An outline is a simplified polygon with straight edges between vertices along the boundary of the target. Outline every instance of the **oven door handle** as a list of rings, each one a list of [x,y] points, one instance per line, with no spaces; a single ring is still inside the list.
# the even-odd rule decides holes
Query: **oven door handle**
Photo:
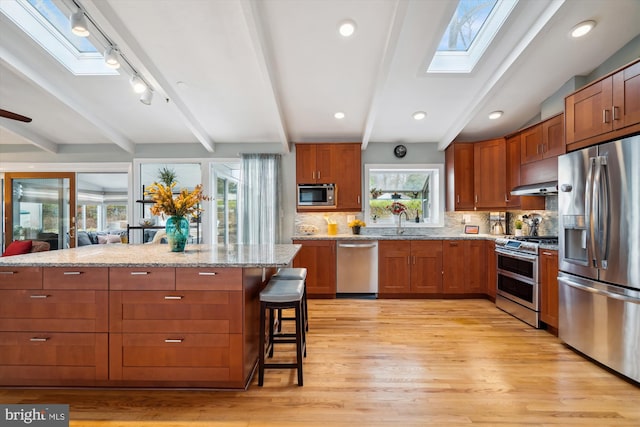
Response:
[[[532,255],[518,254],[510,251],[506,251],[498,249],[495,249],[495,252],[498,254],[517,259],[527,261],[536,262],[538,257],[536,256],[538,255]]]
[[[523,283],[531,286],[535,286],[535,280],[534,278],[530,278],[519,274],[504,270],[500,269],[497,270],[497,275],[511,278]]]

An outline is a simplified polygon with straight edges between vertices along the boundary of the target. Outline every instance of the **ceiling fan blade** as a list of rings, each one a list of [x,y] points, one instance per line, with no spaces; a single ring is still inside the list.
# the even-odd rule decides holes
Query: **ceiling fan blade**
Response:
[[[32,119],[28,117],[15,113],[6,110],[0,109],[0,117],[3,117],[28,123],[32,121]]]

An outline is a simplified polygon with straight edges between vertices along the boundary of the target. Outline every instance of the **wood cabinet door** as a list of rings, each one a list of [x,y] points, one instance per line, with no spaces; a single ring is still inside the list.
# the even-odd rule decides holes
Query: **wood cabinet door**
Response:
[[[631,125],[640,123],[640,62],[639,62],[613,75],[613,125],[616,130]]]
[[[335,155],[338,144],[316,144],[316,182],[321,183],[336,183],[338,172],[335,163],[336,156]],[[341,173],[344,171],[339,171]]]
[[[443,252],[442,241],[411,241],[411,272],[410,287],[412,293],[442,293],[442,274]]]
[[[0,266],[0,289],[42,289],[43,285],[43,267],[14,267]]]
[[[486,259],[487,273],[486,292],[494,302],[496,297],[497,279],[497,261],[495,251],[495,241],[486,241]]]
[[[544,249],[540,251],[540,280],[541,288],[540,292],[541,296],[540,316],[542,321],[554,328],[558,329],[558,307],[559,303],[557,273],[558,275],[558,251]]]
[[[335,144],[335,166],[339,179],[336,179],[337,191],[337,210],[356,210],[358,211],[362,209],[362,180],[361,151],[360,144],[344,143],[346,144]]]
[[[411,244],[407,241],[380,241],[378,245],[378,290],[379,294],[405,293],[410,293],[411,289],[411,267],[410,263],[411,249]]]
[[[566,153],[566,145],[564,139],[564,115],[561,114],[542,122],[542,132],[543,156],[544,158],[555,157]]]
[[[543,139],[542,126],[539,124],[521,132],[521,164],[524,164],[542,159],[543,153]]]
[[[316,163],[316,144],[296,144],[296,184],[302,184],[315,183],[317,182],[316,177],[317,172]]]
[[[506,158],[507,162],[506,171],[506,188],[507,200],[506,204],[507,208],[515,208],[520,206],[520,196],[514,196],[509,193],[514,188],[520,185],[521,146],[521,141],[520,134],[507,138],[506,143]]]
[[[570,144],[576,142],[611,131],[612,127],[611,107],[612,105],[612,77],[608,77],[589,86],[565,98],[566,130],[565,128],[566,144]]]
[[[464,255],[467,260],[467,267],[464,269],[468,275],[464,281],[464,287],[465,293],[485,293],[487,288],[486,280],[487,268],[485,241],[479,240],[470,240],[468,241],[464,241],[465,255]]]
[[[306,284],[308,297],[331,297],[335,298],[336,292],[336,240],[320,240],[314,241],[294,240],[293,243],[302,245],[302,247],[296,256],[293,261],[293,267],[302,268],[307,268],[307,275]]]
[[[506,186],[506,145],[504,137],[496,139],[480,142],[474,144],[474,173],[475,209],[484,209],[505,208],[507,199],[505,190]]]
[[[465,292],[465,272],[468,267],[469,260],[465,258],[465,248],[464,241],[450,240],[445,240],[443,243],[443,292],[449,294],[461,294]]]
[[[447,175],[447,202],[448,210],[460,210],[462,211],[474,209],[474,144],[470,143],[453,143],[446,151],[445,156]]]

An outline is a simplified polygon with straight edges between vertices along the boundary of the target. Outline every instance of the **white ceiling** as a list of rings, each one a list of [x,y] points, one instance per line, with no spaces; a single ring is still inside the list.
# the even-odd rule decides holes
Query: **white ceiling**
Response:
[[[29,144],[51,153],[74,151],[74,145],[112,144],[115,149],[135,154],[137,144],[199,144],[213,153],[218,143],[277,143],[286,153],[293,142],[362,141],[364,149],[371,142],[435,142],[443,149],[456,138],[474,141],[503,135],[518,129],[540,113],[540,105],[574,75],[586,75],[640,33],[640,0],[522,0],[471,75],[423,74],[457,3],[448,0],[80,0],[85,9],[157,91],[151,107],[142,104],[130,89],[128,73],[117,76],[73,76],[0,13],[0,107],[33,118],[31,124],[0,118],[0,151],[9,144]],[[570,27],[588,18],[598,21],[593,32],[579,41],[568,38]],[[338,23],[348,18],[356,21],[357,33],[346,40],[337,34]],[[489,121],[486,114],[494,110],[506,111],[502,120]],[[428,113],[423,121],[414,121],[410,115],[419,109]],[[337,121],[332,115],[343,110],[347,118]]]

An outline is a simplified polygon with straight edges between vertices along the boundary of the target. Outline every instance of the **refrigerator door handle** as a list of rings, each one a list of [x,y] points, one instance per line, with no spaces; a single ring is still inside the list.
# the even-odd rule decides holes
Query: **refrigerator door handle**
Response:
[[[567,285],[568,286],[588,292],[605,296],[614,299],[632,303],[636,304],[640,304],[640,299],[625,295],[601,289],[575,282],[569,278],[565,277],[558,277],[558,281]]]
[[[599,260],[600,268],[607,269],[608,264],[609,234],[609,220],[610,222],[609,201],[610,188],[609,181],[609,175],[607,165],[607,157],[602,155],[599,159],[598,188],[599,193],[598,198],[599,209],[598,222],[598,233],[599,239],[598,246],[599,252],[597,256]]]
[[[585,186],[585,218],[587,222],[588,232],[586,238],[586,246],[588,249],[588,254],[590,259],[588,259],[589,265],[593,267],[597,267],[597,261],[595,258],[596,252],[595,245],[596,233],[594,221],[594,215],[593,211],[594,205],[594,172],[596,160],[593,156],[589,160],[589,169]]]

